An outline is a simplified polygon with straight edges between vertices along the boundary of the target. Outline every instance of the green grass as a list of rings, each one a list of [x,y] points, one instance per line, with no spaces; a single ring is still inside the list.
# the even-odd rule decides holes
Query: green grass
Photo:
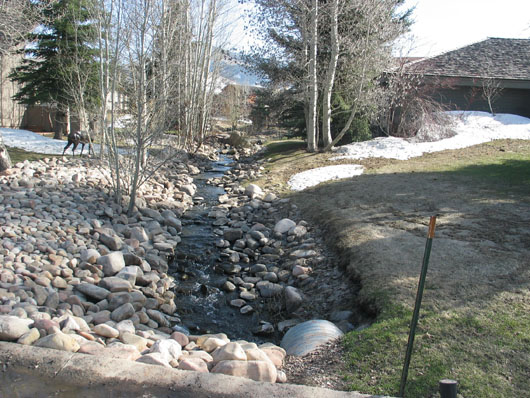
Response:
[[[51,157],[60,156],[58,155],[51,155],[32,152],[23,150],[23,149],[12,147],[7,147],[7,149],[13,165],[20,162],[24,162],[25,160],[32,161],[36,161]]]
[[[272,161],[299,153],[299,154],[303,153],[306,147],[306,143],[302,140],[291,139],[289,140],[273,141],[266,144],[267,151],[266,149],[265,157],[271,159]]]
[[[432,397],[437,391],[437,382],[444,377],[459,380],[459,392],[465,397],[522,397],[529,385],[524,373],[528,368],[528,346],[530,342],[530,317],[524,312],[529,309],[524,304],[509,305],[501,299],[493,300],[489,307],[477,312],[453,312],[440,314],[428,309],[423,311],[418,326],[405,395],[409,397]],[[412,311],[395,304],[385,308],[377,322],[367,329],[347,334],[344,340],[349,366],[345,376],[352,390],[373,394],[397,395],[399,387]]]

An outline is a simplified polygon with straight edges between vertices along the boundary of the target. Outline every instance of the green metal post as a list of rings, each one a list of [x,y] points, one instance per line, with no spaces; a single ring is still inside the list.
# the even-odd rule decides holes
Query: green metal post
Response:
[[[436,220],[436,216],[431,216],[430,219],[428,235],[425,250],[421,272],[418,287],[413,315],[411,323],[407,348],[401,379],[399,397],[404,397],[404,393],[413,346],[419,315],[427,271],[435,228]]]

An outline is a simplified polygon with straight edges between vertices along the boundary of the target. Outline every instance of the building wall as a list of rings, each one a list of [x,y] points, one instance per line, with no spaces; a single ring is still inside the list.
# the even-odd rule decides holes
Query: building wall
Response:
[[[458,86],[452,89],[446,88],[437,90],[434,96],[435,99],[452,110],[469,110],[490,112],[487,101],[482,97],[482,87],[468,87]],[[505,88],[500,91],[498,96],[494,101],[492,106],[494,113],[503,113],[514,114],[530,118],[530,89],[523,89]]]
[[[18,85],[10,80],[8,76],[13,68],[19,64],[22,58],[22,55],[14,55],[8,56],[0,55],[0,126],[5,127],[17,128],[21,126],[21,123],[24,116],[25,106],[19,104],[12,100],[12,96],[18,91]]]

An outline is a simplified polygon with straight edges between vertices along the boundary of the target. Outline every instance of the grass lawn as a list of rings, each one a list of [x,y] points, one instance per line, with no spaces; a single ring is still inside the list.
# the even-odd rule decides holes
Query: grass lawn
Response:
[[[32,161],[36,161],[41,160],[47,158],[55,157],[61,155],[52,155],[32,152],[26,151],[22,149],[13,147],[7,147],[7,150],[11,159],[13,165],[20,162],[24,162],[25,160]]]
[[[292,199],[300,208],[304,217],[318,225],[330,246],[338,255],[346,272],[362,284],[358,305],[366,311],[376,314],[375,324],[361,331],[348,333],[342,341],[346,350],[343,374],[351,389],[371,394],[397,395],[425,240],[428,215],[439,214],[439,218],[405,396],[419,398],[436,396],[439,379],[452,378],[459,381],[459,393],[464,397],[529,397],[530,385],[530,232],[530,141],[500,140],[468,148],[434,153],[404,161],[381,159],[329,162],[329,154],[306,154],[297,142],[282,141],[270,144],[265,175],[256,183],[275,188]],[[365,166],[366,174],[360,177],[322,184],[300,193],[289,192],[285,184],[292,174],[312,168],[337,163],[359,163]]]

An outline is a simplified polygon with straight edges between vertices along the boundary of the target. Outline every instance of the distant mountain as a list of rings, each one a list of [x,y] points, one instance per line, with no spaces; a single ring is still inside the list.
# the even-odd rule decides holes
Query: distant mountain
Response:
[[[223,81],[227,84],[235,84],[249,86],[260,86],[260,82],[261,78],[252,72],[245,69],[244,62],[237,57],[236,55],[228,53],[225,57],[221,62],[221,69],[220,74]]]

